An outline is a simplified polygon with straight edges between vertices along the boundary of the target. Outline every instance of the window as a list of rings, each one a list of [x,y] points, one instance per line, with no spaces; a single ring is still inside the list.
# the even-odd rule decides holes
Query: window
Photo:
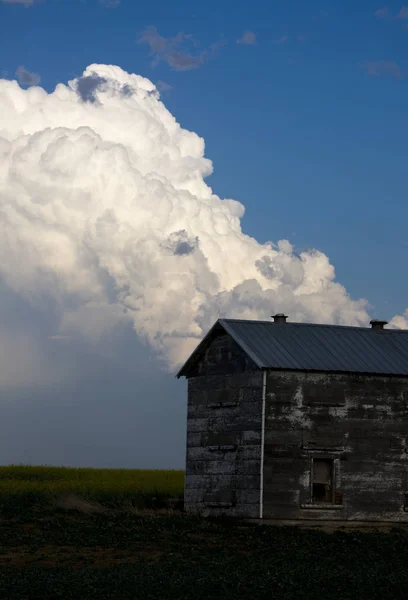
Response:
[[[314,458],[312,470],[313,475],[312,484],[312,499],[313,503],[334,503],[334,485],[333,468],[334,464],[333,459],[322,459]]]
[[[308,484],[308,493],[306,494],[307,490],[302,490],[300,506],[305,509],[327,510],[344,509],[343,496],[343,491],[338,487],[341,483],[340,470],[340,456],[336,455],[323,454],[313,451],[310,461],[310,478],[307,476]],[[304,497],[306,502],[302,501]]]

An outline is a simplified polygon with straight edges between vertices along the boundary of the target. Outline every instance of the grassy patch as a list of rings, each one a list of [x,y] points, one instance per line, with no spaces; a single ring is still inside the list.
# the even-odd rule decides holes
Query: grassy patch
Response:
[[[65,498],[75,496],[90,502],[99,503],[111,508],[126,505],[140,508],[164,506],[169,498],[183,497],[184,471],[112,469],[73,468],[40,466],[12,466],[0,467],[0,512],[9,514],[35,506],[41,506],[63,502]]]

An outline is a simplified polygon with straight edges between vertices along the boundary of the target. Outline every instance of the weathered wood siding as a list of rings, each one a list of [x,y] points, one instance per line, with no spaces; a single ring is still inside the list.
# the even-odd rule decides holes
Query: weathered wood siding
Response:
[[[232,516],[257,518],[259,514],[260,498],[261,419],[262,401],[262,374],[231,338],[224,334],[215,339],[195,368],[188,381],[188,407],[185,506],[186,511],[193,514],[216,515],[224,514]]]
[[[311,374],[296,372],[269,372],[267,376],[265,423],[263,518],[300,519],[379,520],[408,521],[408,512],[404,511],[405,496],[408,492],[408,378],[357,375]],[[336,499],[343,502],[323,510],[311,507],[311,459],[313,457],[334,458]]]

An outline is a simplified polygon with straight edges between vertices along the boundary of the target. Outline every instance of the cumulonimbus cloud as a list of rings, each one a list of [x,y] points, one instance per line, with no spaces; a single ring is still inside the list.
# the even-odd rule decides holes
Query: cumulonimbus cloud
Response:
[[[289,241],[261,244],[242,232],[240,222],[245,207],[233,199],[220,199],[204,181],[212,171],[212,163],[204,155],[204,141],[196,133],[184,130],[161,102],[158,90],[149,80],[108,65],[90,65],[79,78],[57,86],[51,94],[36,86],[23,90],[16,81],[0,80],[0,255],[0,279],[14,292],[41,307],[44,297],[51,296],[60,320],[53,334],[64,337],[77,330],[94,339],[119,323],[130,322],[140,338],[145,339],[172,369],[182,362],[217,317],[268,318],[272,312],[285,311],[292,320],[367,325],[366,300],[352,300],[343,286],[335,280],[335,272],[327,256],[315,249],[297,254]],[[400,316],[393,326],[408,324]]]

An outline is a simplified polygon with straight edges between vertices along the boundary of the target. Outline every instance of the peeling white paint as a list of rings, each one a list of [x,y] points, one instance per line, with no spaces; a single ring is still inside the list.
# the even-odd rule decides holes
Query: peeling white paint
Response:
[[[299,479],[299,484],[305,489],[309,489],[311,480],[310,477],[310,470],[308,470],[304,472],[304,473]]]
[[[296,426],[300,428],[307,429],[311,430],[312,426],[312,422],[305,410],[297,408],[293,408],[287,416],[287,419],[293,428]]]
[[[296,406],[300,409],[303,405],[304,394],[303,393],[303,389],[302,385],[299,385],[296,391],[294,397],[295,402],[296,400]]]
[[[325,408],[331,417],[338,419],[343,419],[347,418],[350,410],[358,407],[358,402],[357,401],[346,398],[344,406],[333,406]]]
[[[377,408],[378,411],[386,414],[387,416],[392,417],[393,417],[393,411],[390,405],[388,404],[384,404],[386,405],[378,405]]]
[[[302,385],[299,385],[296,390],[294,396],[294,400],[297,404],[289,406],[287,410],[285,410],[286,418],[289,422],[293,428],[298,427],[302,429],[311,429],[312,425],[312,422],[308,414],[309,410],[309,407],[303,407],[303,401],[304,397]]]

